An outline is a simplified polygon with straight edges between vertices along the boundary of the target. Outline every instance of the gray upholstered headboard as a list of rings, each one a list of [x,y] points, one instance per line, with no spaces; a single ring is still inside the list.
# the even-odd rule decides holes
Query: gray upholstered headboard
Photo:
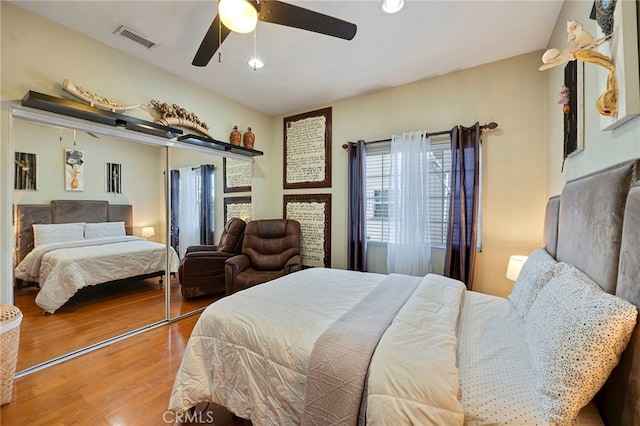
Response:
[[[560,195],[549,198],[546,208],[543,235],[543,245],[549,254],[555,258],[557,253],[558,223],[560,203]]]
[[[34,247],[33,224],[44,224],[86,222],[109,222],[124,221],[127,235],[131,235],[133,231],[133,214],[131,205],[110,205],[108,201],[80,200],[54,200],[47,204],[21,204],[15,205],[16,246],[15,259],[17,265]]]
[[[640,160],[633,160],[568,182],[563,189],[561,196],[550,199],[545,220],[544,244],[548,251],[559,261],[572,264],[584,272],[609,293],[615,294],[640,307],[640,188],[637,181],[637,174]],[[596,404],[606,425],[640,425],[640,323],[636,327],[632,340],[624,354],[620,363],[596,398]]]

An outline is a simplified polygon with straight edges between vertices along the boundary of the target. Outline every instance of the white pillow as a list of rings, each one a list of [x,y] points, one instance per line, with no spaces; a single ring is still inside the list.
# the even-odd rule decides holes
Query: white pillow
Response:
[[[543,286],[560,271],[562,265],[553,258],[545,249],[541,247],[533,251],[526,260],[516,281],[512,292],[508,298],[523,319],[527,316],[529,310]]]
[[[34,247],[44,244],[65,242],[67,241],[84,240],[84,222],[79,222],[77,223],[55,224],[36,224],[32,225],[34,236]]]
[[[84,237],[87,239],[91,239],[109,237],[126,236],[124,221],[120,221],[118,222],[108,222],[90,223],[86,223],[84,227]]]
[[[605,292],[587,276],[573,266],[565,264],[562,272],[546,284],[531,307],[525,320],[525,336],[536,372],[536,386],[541,398],[542,407],[549,423],[553,425],[572,425],[578,413],[595,395],[605,382],[627,345],[636,323],[637,308],[627,301]]]

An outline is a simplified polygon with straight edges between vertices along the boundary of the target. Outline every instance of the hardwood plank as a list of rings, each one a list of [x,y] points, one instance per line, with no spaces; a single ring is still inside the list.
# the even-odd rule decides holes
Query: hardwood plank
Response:
[[[0,409],[1,424],[10,425],[62,425],[81,424],[104,425],[158,425],[169,424],[164,420],[174,420],[173,414],[165,414],[174,380],[182,358],[188,338],[198,318],[198,314],[125,339],[102,348],[20,378],[15,381],[12,401]],[[252,423],[232,416],[223,407],[203,405],[197,410],[207,409],[198,419],[211,420],[216,426],[246,426]]]
[[[124,283],[104,284],[86,288],[81,290],[54,314],[42,314],[43,310],[35,304],[35,298],[39,289],[35,287],[15,289],[15,305],[24,313],[21,325],[17,372],[49,360],[146,326],[165,319],[165,297],[163,288],[159,284],[159,278],[148,279]],[[170,288],[170,306],[171,318],[209,305],[220,296],[199,298],[192,300],[185,300],[180,293],[180,285],[176,277],[171,277]]]

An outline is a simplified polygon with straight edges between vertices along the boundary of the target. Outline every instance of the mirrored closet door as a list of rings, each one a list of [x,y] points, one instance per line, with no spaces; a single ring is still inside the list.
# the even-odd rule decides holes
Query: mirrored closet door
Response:
[[[23,313],[17,370],[21,371],[124,334],[167,320],[168,278],[164,272],[168,269],[177,271],[178,260],[167,249],[167,148],[89,132],[13,119],[11,133],[14,167],[14,265],[20,265],[31,253],[33,262],[17,269],[14,290],[14,303]],[[107,257],[107,244],[104,239],[120,244],[115,257]],[[153,243],[134,253],[127,245],[138,245]],[[88,260],[89,254],[96,251],[96,259]],[[78,243],[79,239],[87,240],[88,247]],[[133,264],[124,258],[137,259]],[[53,258],[53,252],[58,252],[61,256]]]
[[[189,246],[217,246],[223,233],[228,207],[232,215],[250,219],[251,177],[251,157],[212,149],[24,107],[11,107],[10,153],[14,158],[12,187],[13,191],[13,227],[14,303],[23,313],[17,370],[21,373],[113,339],[198,312],[225,294],[223,280],[204,294],[186,291],[178,276]],[[224,156],[232,157],[242,181],[243,194],[224,194]],[[238,169],[237,164],[249,165]]]

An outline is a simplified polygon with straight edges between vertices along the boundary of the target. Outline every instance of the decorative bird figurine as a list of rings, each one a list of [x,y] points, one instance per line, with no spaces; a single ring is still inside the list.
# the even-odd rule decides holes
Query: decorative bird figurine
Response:
[[[571,21],[567,21],[567,30],[568,34],[567,41],[572,45],[579,48],[586,48],[595,42],[595,38],[589,32],[583,29],[583,25],[578,21],[573,20]]]
[[[572,20],[567,22],[567,30],[568,34],[567,41],[573,46],[579,49],[591,49],[599,45],[610,37],[611,34],[605,36],[599,39],[597,39],[587,31],[583,29],[583,24],[578,21]]]

